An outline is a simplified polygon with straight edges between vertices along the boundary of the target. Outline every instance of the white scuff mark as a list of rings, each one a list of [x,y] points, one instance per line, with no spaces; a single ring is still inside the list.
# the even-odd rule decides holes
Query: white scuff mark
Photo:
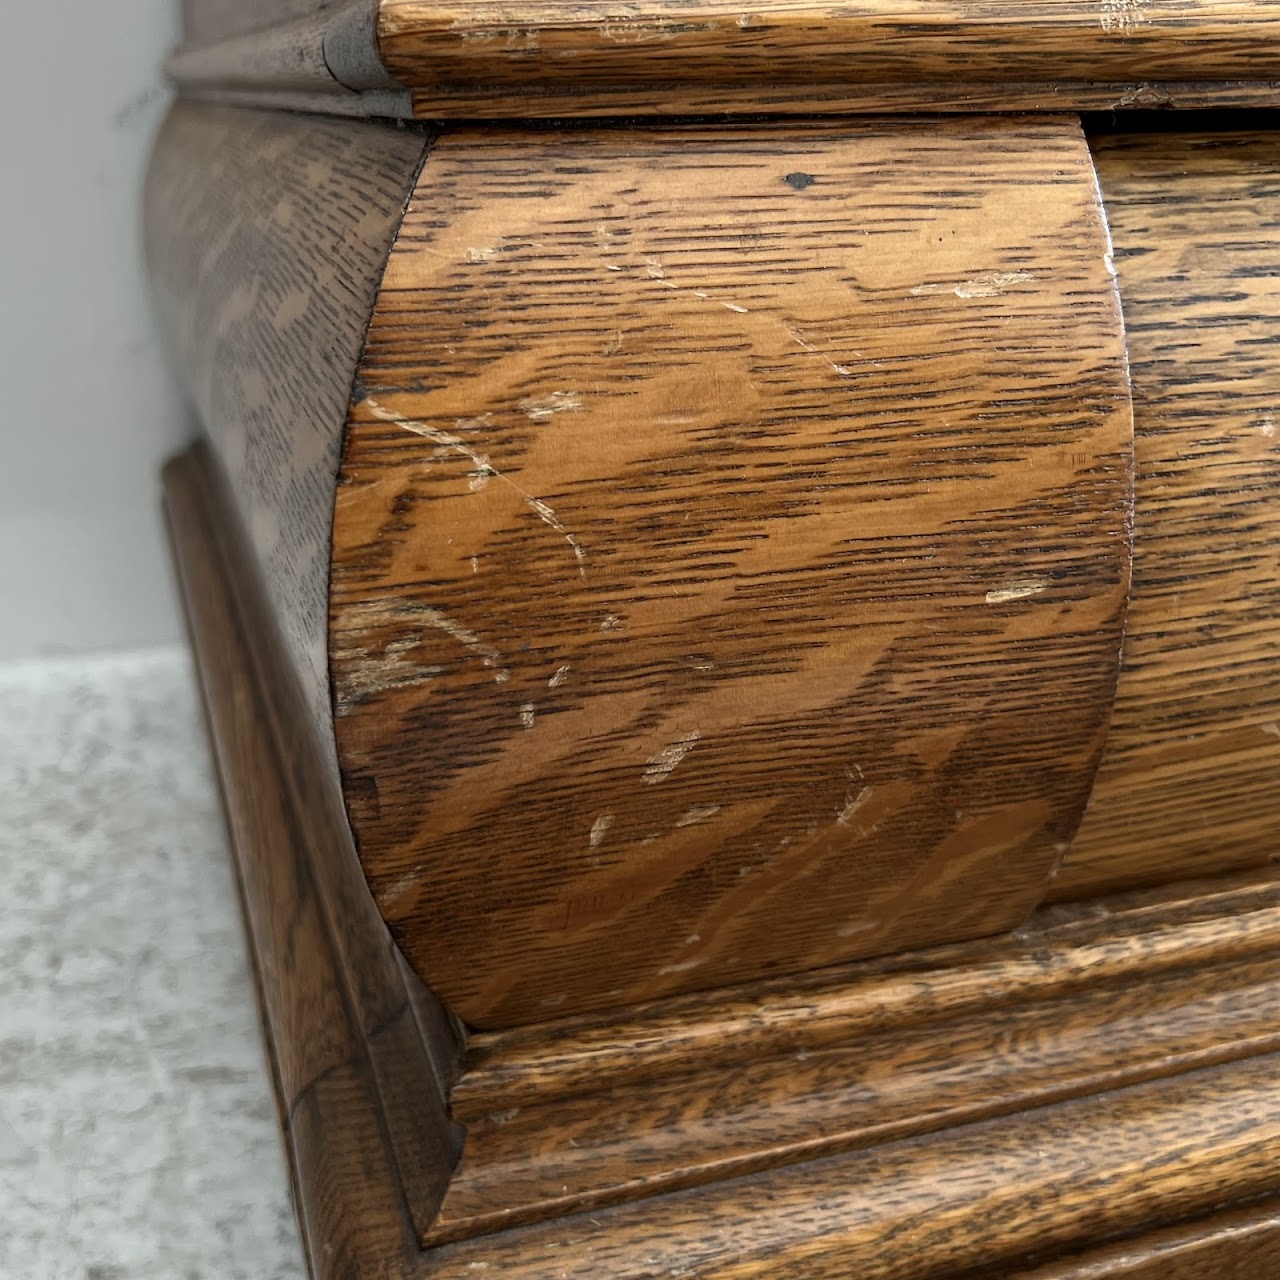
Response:
[[[602,814],[594,821],[589,838],[589,846],[593,849],[598,848],[603,841],[614,822],[615,818],[613,814]]]
[[[855,371],[850,367],[834,362],[821,350],[806,340],[794,329],[788,328],[788,332],[795,342],[808,352],[818,355],[831,369],[841,376],[852,376]],[[862,352],[855,352],[854,354],[861,356]]]
[[[499,249],[495,246],[479,246],[477,247],[468,247],[466,251],[467,260],[472,263],[490,262],[496,255]]]
[[[473,463],[471,486],[473,491],[484,487],[490,477],[499,475],[486,455],[474,449],[461,437],[421,421],[407,418],[384,407],[371,397],[367,397],[365,402],[373,415],[381,420],[395,425],[431,441],[438,446],[434,458],[440,458],[452,453],[466,458]],[[455,425],[465,428],[482,422],[482,419],[459,419]]]
[[[648,760],[643,779],[648,784],[656,784],[665,780],[684,759],[702,737],[700,731],[694,730],[680,739],[666,747]]]
[[[659,971],[659,976],[683,973],[699,967],[704,961],[695,959],[662,967]]]
[[[536,708],[534,703],[526,703],[522,705],[520,712],[520,719],[521,723],[526,730],[533,729],[536,718]]]
[[[440,458],[454,452],[471,460],[475,469],[470,484],[472,491],[481,490],[491,477],[510,487],[539,518],[563,537],[573,550],[581,578],[586,578],[586,557],[584,549],[576,538],[562,523],[549,505],[528,492],[491,464],[488,456],[473,449],[461,438],[420,421],[407,418],[384,407],[371,397],[366,397],[365,402],[374,416],[430,440],[439,446],[435,456]],[[489,413],[476,418],[459,419],[456,425],[464,427],[483,425],[492,417]],[[570,404],[557,402],[557,407],[548,409],[548,415],[564,408],[581,408],[580,401]],[[547,398],[552,401],[565,396],[576,399],[572,393],[558,392]],[[536,416],[526,400],[520,404],[532,418]],[[473,570],[477,566],[473,557]]]
[[[1032,272],[1016,271],[987,273],[957,284],[925,284],[914,287],[911,291],[912,295],[921,296],[952,294],[961,299],[984,298],[1002,296],[1011,285],[1033,281],[1035,277]]]
[[[612,631],[621,629],[622,625],[622,621],[616,614],[609,614],[601,621],[600,628],[603,631]]]
[[[565,682],[571,670],[571,664],[565,664],[557,669],[557,670],[550,678],[548,682],[548,687],[553,688],[557,688]]]
[[[1277,424],[1275,414],[1266,414],[1262,419],[1259,425],[1259,430],[1260,434],[1269,439],[1275,437],[1277,433]]]
[[[1266,722],[1259,725],[1259,727],[1264,734],[1280,739],[1280,726],[1275,722]]]
[[[426,871],[420,869],[405,875],[399,878],[389,885],[379,890],[376,896],[380,906],[391,906],[408,893],[414,890],[422,881]]]
[[[689,946],[695,945],[701,942],[701,935],[695,933],[688,936],[685,941],[684,945]]]
[[[697,824],[710,818],[720,811],[721,806],[713,804],[709,805],[694,805],[676,822],[676,827],[685,827]]]
[[[740,314],[748,314],[748,309],[738,304],[730,302],[725,302],[721,304],[730,311]]]
[[[1099,16],[1102,31],[1109,33],[1127,33],[1146,23],[1147,19],[1140,0],[1101,0]]]
[[[986,603],[995,605],[1030,598],[1043,592],[1049,585],[1049,579],[1042,576],[1029,576],[1012,580],[1000,587],[987,592],[985,596]]]
[[[509,678],[509,673],[501,664],[501,654],[472,631],[435,608],[423,607],[415,612],[426,625],[445,633],[468,650],[481,658],[485,666],[495,669],[495,681],[504,684]]]
[[[585,564],[586,558],[584,550],[576,538],[563,524],[549,505],[538,499],[530,497],[527,503],[545,523],[559,533],[571,546],[578,564],[581,577],[586,578]]]
[[[845,938],[877,929],[877,921],[854,921],[841,926],[837,931],[837,936]]]
[[[836,821],[841,825],[847,825],[855,814],[866,804],[873,794],[873,788],[865,785],[856,796],[847,796],[843,806],[837,815]]]
[[[471,558],[471,566],[473,574],[478,574],[479,570],[479,562],[478,557],[473,555]]]
[[[646,257],[645,261],[646,263],[647,274],[654,279],[662,280],[666,278],[665,270],[660,260],[655,257]]]
[[[580,395],[572,391],[557,391],[543,397],[522,399],[517,406],[533,421],[545,421],[562,412],[581,411],[583,407]]]

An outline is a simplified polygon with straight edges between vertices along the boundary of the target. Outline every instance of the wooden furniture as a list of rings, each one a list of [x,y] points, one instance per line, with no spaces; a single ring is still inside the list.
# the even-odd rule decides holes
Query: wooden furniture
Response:
[[[300,1220],[316,1277],[878,1277],[923,1280],[1280,1275],[1280,890],[1271,869],[1279,795],[1280,116],[1138,109],[1280,104],[1279,4],[772,6],[324,4],[187,1],[187,40],[171,63],[181,94],[157,143],[147,194],[147,241],[158,304],[207,436],[166,471],[165,501],[222,783]]]

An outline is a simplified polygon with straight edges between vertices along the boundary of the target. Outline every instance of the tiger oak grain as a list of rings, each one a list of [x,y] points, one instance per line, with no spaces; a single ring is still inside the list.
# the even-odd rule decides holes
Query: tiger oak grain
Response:
[[[395,246],[370,327],[337,494],[330,617],[336,729],[349,813],[373,893],[411,964],[466,1022],[497,1027],[1003,930],[1029,913],[1078,823],[1104,736],[1117,666],[1128,572],[1131,428],[1120,319],[1089,155],[1075,121],[1054,119],[540,133],[447,132],[435,145]]]

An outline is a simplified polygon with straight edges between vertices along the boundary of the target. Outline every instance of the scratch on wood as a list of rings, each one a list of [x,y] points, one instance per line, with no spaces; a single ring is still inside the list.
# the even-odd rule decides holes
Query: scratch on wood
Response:
[[[615,819],[613,814],[601,814],[594,822],[590,832],[589,843],[592,849],[598,848],[605,838]]]
[[[524,703],[521,708],[520,715],[521,723],[526,730],[533,728],[536,720],[536,711],[535,704],[531,703]]]
[[[374,416],[432,441],[440,446],[435,456],[442,457],[450,453],[457,453],[471,460],[476,468],[471,481],[472,491],[480,490],[491,476],[509,486],[542,521],[562,536],[573,550],[581,578],[586,578],[586,554],[579,541],[563,524],[549,505],[526,491],[493,465],[487,456],[471,448],[463,439],[421,421],[407,418],[382,406],[372,396],[366,396],[365,403]],[[573,393],[557,392],[539,402],[522,401],[521,405],[532,419],[545,409],[545,416],[566,409],[581,409],[581,403]],[[483,424],[491,415],[484,415],[479,419],[460,419],[458,425],[473,426]]]
[[[867,802],[873,794],[873,787],[867,786],[862,788],[858,794],[848,798],[837,816],[837,822],[841,825],[847,825],[851,819]]]
[[[546,421],[558,413],[570,411],[581,411],[583,407],[579,394],[571,391],[555,391],[546,396],[537,398],[527,398],[520,401],[518,406],[532,421]]]
[[[1280,726],[1275,722],[1264,722],[1258,726],[1264,734],[1280,739]]]
[[[985,596],[986,604],[1001,604],[1028,598],[1043,592],[1049,586],[1049,579],[1042,576],[1030,576],[1024,578],[1014,579],[1000,587],[987,592]]]
[[[685,827],[697,824],[710,818],[720,811],[721,805],[709,804],[711,805],[694,805],[676,823],[676,827]]]
[[[567,678],[571,670],[571,664],[565,664],[558,668],[556,672],[551,676],[548,682],[548,687],[553,688],[559,687]]]
[[[700,731],[694,730],[662,750],[648,760],[643,779],[648,784],[656,784],[665,780],[690,752],[701,737]]]
[[[852,376],[855,371],[847,366],[835,362],[822,351],[802,337],[795,329],[787,327],[787,331],[796,343],[808,352],[818,355],[833,371],[842,376]],[[853,354],[862,355],[861,351]]]
[[[1101,0],[1100,9],[1100,24],[1103,31],[1109,33],[1126,33],[1148,22],[1140,0]]]
[[[1033,281],[1035,277],[1032,272],[1017,271],[986,273],[960,283],[950,284],[929,283],[914,287],[910,292],[916,296],[952,294],[961,299],[984,298],[1002,296],[1011,285]]]

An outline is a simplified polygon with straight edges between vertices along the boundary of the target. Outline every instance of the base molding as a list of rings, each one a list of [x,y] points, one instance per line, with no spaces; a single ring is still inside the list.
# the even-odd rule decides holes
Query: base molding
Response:
[[[386,954],[389,943],[348,877],[356,866],[338,809],[308,794],[307,735],[296,731],[248,559],[235,555],[237,532],[206,449],[196,447],[166,471],[166,506],[229,819],[285,1139],[312,1272],[318,1277],[849,1277],[890,1280],[995,1276],[1033,1280],[1274,1275],[1280,1262],[1280,1212],[1274,1200],[1280,1145],[1280,884],[1250,875],[1043,911],[1019,934],[629,1011],[466,1039],[461,1061],[447,1018]]]

